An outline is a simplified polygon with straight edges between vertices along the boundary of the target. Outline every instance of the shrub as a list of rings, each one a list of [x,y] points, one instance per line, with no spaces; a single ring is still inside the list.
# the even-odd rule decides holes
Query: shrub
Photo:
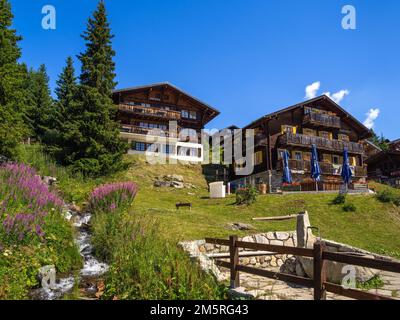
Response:
[[[57,212],[60,216],[64,204],[63,200],[56,194],[50,191],[48,185],[43,182],[40,177],[36,174],[35,170],[24,164],[12,164],[8,163],[0,167],[0,179],[3,182],[0,188],[2,194],[4,194],[0,207],[0,213],[2,213],[0,230],[3,240],[9,243],[27,242],[28,243],[36,237],[44,239],[45,234],[44,230],[48,215]]]
[[[187,254],[174,243],[165,240],[160,232],[158,222],[154,218],[127,214],[121,211],[117,211],[112,214],[101,212],[95,215],[92,222],[93,230],[93,243],[97,254],[105,255],[110,265],[110,269],[105,278],[106,288],[102,299],[156,300],[193,300],[202,299],[212,300],[224,298],[225,289],[213,276],[202,271],[196,262],[191,261]]]
[[[344,204],[346,201],[346,195],[344,194],[339,194],[333,199],[332,203],[335,205],[337,205]]]
[[[128,182],[124,183],[119,183],[109,184],[103,185],[95,189],[91,194],[89,198],[89,207],[92,212],[97,212],[101,211],[104,212],[115,211],[118,209],[129,206],[131,205],[136,195],[138,189],[136,184],[132,182]]]
[[[73,232],[71,226],[65,219],[62,214],[64,203],[62,199],[45,184],[33,169],[25,164],[7,164],[0,166],[0,299],[26,299],[29,289],[38,285],[37,276],[38,269],[44,265],[55,265],[58,272],[65,273],[77,268],[81,265],[81,257],[73,238]]]
[[[250,205],[255,202],[257,201],[258,192],[256,188],[252,187],[248,187],[246,188],[238,189],[236,193],[236,204],[238,205],[247,204],[245,205]]]
[[[376,197],[380,202],[387,203],[391,202],[394,197],[393,193],[390,190],[386,189],[382,191],[379,191],[376,195]]]
[[[355,205],[353,204],[347,204],[343,206],[343,211],[348,212],[355,212],[357,209]]]
[[[397,196],[393,198],[393,203],[398,207],[400,207],[400,196]]]

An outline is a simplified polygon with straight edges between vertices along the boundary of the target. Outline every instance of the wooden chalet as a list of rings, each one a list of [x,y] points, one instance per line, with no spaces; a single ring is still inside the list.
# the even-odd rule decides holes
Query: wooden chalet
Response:
[[[201,131],[207,123],[219,115],[219,111],[173,85],[169,83],[158,83],[149,85],[134,87],[113,91],[113,101],[118,107],[117,119],[121,122],[121,136],[130,143],[131,147],[130,153],[162,153],[180,160],[200,163],[203,159],[203,147],[201,143]],[[150,150],[152,144],[152,136],[157,142],[164,141],[161,150]],[[171,122],[175,122],[177,129],[170,127]]]
[[[400,188],[400,139],[398,139],[389,143],[389,148],[374,155],[368,158],[366,161],[368,165],[368,177],[371,179],[376,180],[382,183],[386,183],[395,187]]]
[[[316,191],[316,184],[311,178],[311,149],[313,144],[317,146],[322,176],[317,190],[338,190],[342,187],[341,170],[344,148],[348,150],[350,158],[350,163],[353,173],[353,181],[352,188],[366,188],[367,168],[364,162],[365,158],[364,147],[361,142],[371,135],[370,130],[327,96],[323,95],[313,99],[264,116],[248,125],[243,129],[255,129],[255,143],[254,172],[251,176],[243,177],[233,175],[233,185],[250,185],[267,184],[271,191],[282,189],[282,155],[285,149],[290,153],[289,165],[293,176],[294,184],[290,187],[295,191]],[[233,172],[238,167],[245,164],[235,163]]]

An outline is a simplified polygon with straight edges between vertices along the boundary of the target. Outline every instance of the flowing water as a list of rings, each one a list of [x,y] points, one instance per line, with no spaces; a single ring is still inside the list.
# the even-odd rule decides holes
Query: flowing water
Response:
[[[84,264],[78,275],[63,275],[57,278],[56,284],[53,289],[48,289],[42,288],[33,290],[31,293],[31,298],[37,300],[54,300],[61,299],[72,292],[77,285],[79,289],[79,298],[84,299],[95,299],[98,288],[98,282],[101,276],[105,274],[108,270],[108,265],[97,260],[93,254],[93,247],[91,244],[91,237],[89,225],[92,216],[89,212],[81,213],[69,209],[65,214],[65,218],[73,223],[73,225],[76,229],[76,238],[75,240],[79,248]]]

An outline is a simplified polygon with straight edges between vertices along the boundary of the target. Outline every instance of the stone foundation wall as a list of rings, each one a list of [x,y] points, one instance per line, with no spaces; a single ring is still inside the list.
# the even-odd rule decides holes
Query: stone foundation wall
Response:
[[[259,234],[240,238],[241,241],[274,245],[296,247],[297,243],[296,232],[268,232],[270,233]],[[286,260],[293,256],[284,254],[279,254],[267,253],[269,254],[255,257],[240,257],[240,264],[247,266],[252,266],[257,268],[266,269],[274,268],[283,266]],[[194,250],[199,252],[197,253],[212,258],[220,254],[229,254],[229,247],[225,246],[211,244],[207,244],[204,242],[197,242],[197,249]],[[221,260],[229,261],[229,257],[217,257]],[[252,250],[241,249],[239,252],[244,253]]]

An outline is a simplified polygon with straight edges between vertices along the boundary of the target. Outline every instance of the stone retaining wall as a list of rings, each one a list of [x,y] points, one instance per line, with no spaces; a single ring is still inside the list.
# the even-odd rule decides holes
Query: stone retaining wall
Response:
[[[268,244],[272,245],[296,247],[297,243],[296,232],[268,232],[270,233],[259,234],[240,238],[241,241],[248,242]],[[239,259],[241,264],[247,266],[251,266],[264,269],[281,267],[287,259],[291,257],[291,255],[270,253],[266,255],[255,257],[242,257]],[[207,257],[219,254],[229,254],[229,247],[220,245],[208,244],[203,241],[195,241],[196,245],[189,245],[189,243],[180,243],[185,248],[191,248],[191,254],[196,256],[203,255]],[[251,250],[241,249],[240,252],[253,251]],[[229,261],[229,258],[218,258],[221,260]]]

